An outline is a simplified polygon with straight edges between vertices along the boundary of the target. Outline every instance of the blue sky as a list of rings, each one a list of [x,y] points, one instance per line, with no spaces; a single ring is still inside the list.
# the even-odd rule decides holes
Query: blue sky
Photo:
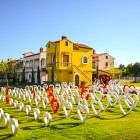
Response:
[[[140,62],[140,0],[0,0],[0,60],[5,60],[9,58],[16,59],[21,58],[23,53],[31,51],[37,53],[40,47],[42,47],[46,50],[45,46],[48,41],[53,41],[60,40],[62,35],[67,36],[67,38],[73,42],[83,43],[94,48],[97,53],[102,53],[107,52],[115,58],[115,66],[119,66],[119,64],[125,64],[126,66],[131,63]]]

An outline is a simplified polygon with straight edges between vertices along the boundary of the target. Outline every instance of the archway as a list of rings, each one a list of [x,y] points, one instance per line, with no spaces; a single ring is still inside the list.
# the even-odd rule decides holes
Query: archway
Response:
[[[80,78],[78,74],[76,74],[75,77],[75,86],[78,86],[80,81]]]

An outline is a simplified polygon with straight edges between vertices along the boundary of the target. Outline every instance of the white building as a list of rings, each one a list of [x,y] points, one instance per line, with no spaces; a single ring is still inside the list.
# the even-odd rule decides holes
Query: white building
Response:
[[[17,70],[19,81],[22,81],[23,76],[23,72],[25,68],[25,80],[28,82],[32,82],[32,70],[34,74],[34,76],[33,74],[35,81],[36,84],[38,80],[37,81],[37,76],[38,68],[39,66],[40,74],[40,80],[42,85],[43,81],[47,81],[46,68],[46,51],[43,51],[43,48],[40,48],[40,52],[38,53],[28,52],[23,54],[23,58],[20,59],[17,64]]]

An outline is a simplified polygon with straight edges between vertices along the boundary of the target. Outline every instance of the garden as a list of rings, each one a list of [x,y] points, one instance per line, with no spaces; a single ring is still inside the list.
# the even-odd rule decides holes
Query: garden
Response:
[[[110,139],[114,140],[123,139],[139,139],[140,123],[140,105],[138,101],[139,99],[139,90],[137,87],[126,84],[125,89],[120,83],[110,82],[110,85],[106,87],[106,85],[99,86],[89,87],[81,87],[77,88],[72,85],[67,85],[65,82],[61,85],[49,85],[51,86],[44,85],[44,87],[38,86],[26,86],[25,89],[18,88],[8,89],[8,95],[5,87],[1,88],[0,97],[0,139],[51,139],[80,139],[84,140],[95,139]],[[5,114],[9,114],[9,123],[8,119]],[[13,124],[13,119],[18,121],[16,122],[15,120]]]

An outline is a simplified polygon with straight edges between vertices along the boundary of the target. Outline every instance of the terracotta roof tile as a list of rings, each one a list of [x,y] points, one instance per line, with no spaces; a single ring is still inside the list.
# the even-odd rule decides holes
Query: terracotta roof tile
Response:
[[[75,45],[79,48],[92,49],[94,48],[88,46],[84,44],[74,43],[74,45]]]
[[[101,54],[97,54],[97,56],[108,55],[115,59],[115,58],[110,55],[111,54],[105,53],[99,53]]]
[[[93,48],[86,45],[85,44],[75,43],[72,42],[73,44],[73,49],[78,50],[79,50],[79,48],[92,49],[93,49]],[[57,45],[54,43],[57,43],[61,41],[61,40],[57,40],[59,41],[48,41],[51,43],[55,45]],[[71,42],[72,41],[68,40],[67,38],[64,40],[67,40]],[[61,39],[63,40],[65,39]]]
[[[22,55],[24,55],[28,53],[30,53],[34,54],[34,53],[30,51],[31,52],[27,52]]]
[[[39,53],[35,53],[24,57],[24,58],[31,57],[37,55],[41,54],[40,53],[39,51]],[[45,52],[47,51],[42,51]]]
[[[54,45],[57,45],[55,43],[57,42],[50,41],[48,41]]]

